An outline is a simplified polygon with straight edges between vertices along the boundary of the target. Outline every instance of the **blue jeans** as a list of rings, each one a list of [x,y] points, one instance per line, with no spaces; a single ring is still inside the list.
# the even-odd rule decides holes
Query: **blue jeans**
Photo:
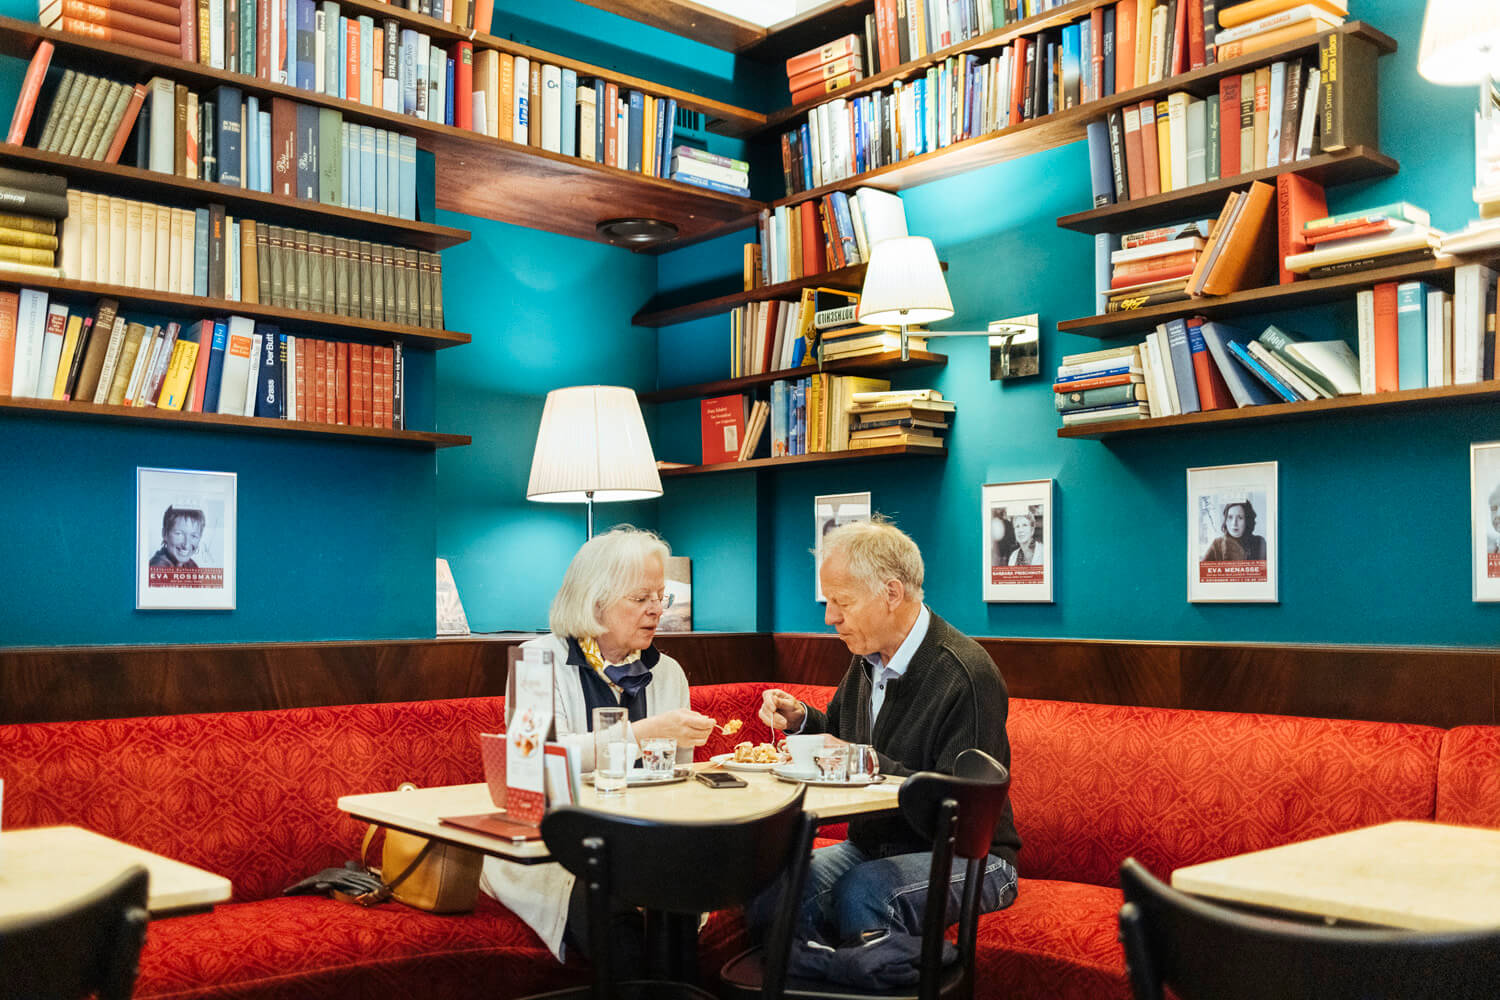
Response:
[[[887,928],[914,936],[921,935],[922,917],[928,895],[931,852],[911,853],[873,860],[848,841],[815,850],[811,859],[797,926],[799,936],[820,930],[836,944],[855,939],[863,930]],[[980,912],[990,912],[1008,907],[1017,895],[1017,875],[1011,864],[992,854],[985,859],[980,896]],[[779,884],[756,899],[746,911],[752,930],[761,931],[771,923],[781,893]],[[955,857],[949,885],[946,924],[958,921],[966,862]]]

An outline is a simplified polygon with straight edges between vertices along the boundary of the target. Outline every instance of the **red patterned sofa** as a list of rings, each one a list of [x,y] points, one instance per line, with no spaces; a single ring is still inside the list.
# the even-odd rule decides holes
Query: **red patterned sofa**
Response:
[[[138,997],[268,998],[428,996],[501,1000],[585,981],[583,968],[558,965],[534,935],[506,911],[484,899],[471,916],[435,917],[392,903],[366,910],[318,898],[278,896],[285,884],[356,855],[362,827],[335,809],[340,794],[388,789],[407,779],[426,786],[482,780],[474,734],[501,726],[503,700],[492,698],[0,727],[0,774],[6,779],[6,827],[75,823],[226,875],[235,885],[234,901],[207,913],[152,922],[137,987]],[[986,917],[981,927],[980,996],[1127,998],[1123,961],[1114,937],[1118,862],[1132,853],[1161,875],[1186,864],[1390,819],[1429,818],[1500,826],[1500,727],[1433,727],[1117,707],[1014,699],[1011,708],[1015,813],[1023,840],[1021,897],[1010,910]],[[746,728],[734,738],[716,737],[699,757],[770,735],[754,717],[763,684],[695,687],[693,706],[720,719],[741,718]],[[708,970],[744,943],[738,917],[721,913],[705,928],[701,957]],[[808,702],[825,705],[832,688],[789,686]]]

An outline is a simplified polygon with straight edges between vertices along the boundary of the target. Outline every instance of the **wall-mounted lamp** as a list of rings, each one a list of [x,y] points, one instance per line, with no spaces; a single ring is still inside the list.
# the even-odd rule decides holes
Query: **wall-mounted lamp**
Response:
[[[1483,188],[1487,179],[1479,174],[1479,167],[1500,145],[1500,121],[1495,114],[1494,80],[1500,73],[1500,4],[1493,0],[1428,0],[1418,52],[1418,71],[1422,77],[1435,84],[1451,86],[1480,86],[1479,110],[1476,119],[1476,187]],[[1481,192],[1478,188],[1475,193],[1478,201]]]

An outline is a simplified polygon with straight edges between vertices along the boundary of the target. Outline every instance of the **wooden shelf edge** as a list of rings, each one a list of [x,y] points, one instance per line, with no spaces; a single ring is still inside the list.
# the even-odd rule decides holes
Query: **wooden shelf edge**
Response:
[[[197,430],[231,430],[342,439],[361,443],[398,445],[432,450],[470,445],[471,436],[432,432],[334,425],[209,413],[159,410],[153,407],[140,408],[79,402],[6,397],[0,399],[0,413],[43,413],[75,418],[122,422],[156,423]]]
[[[338,331],[362,341],[397,337],[407,346],[437,349],[471,343],[470,334],[422,327],[415,327],[320,312],[310,312],[245,302],[155,291],[148,289],[31,275],[6,270],[0,262],[0,286],[37,288],[62,293],[113,299],[168,315],[242,315],[261,320],[292,323],[298,327]]]
[[[678,0],[580,0],[589,5],[721,50],[737,52],[761,41],[767,33],[765,28],[695,3]]]
[[[908,361],[900,361],[899,351],[833,361],[822,366],[810,365],[709,383],[700,383],[641,393],[638,400],[643,403],[662,403],[732,393],[783,380],[802,378],[820,372],[834,374],[884,373],[894,370],[947,365],[948,358],[944,355],[920,351],[910,351]]]
[[[1116,203],[1099,208],[1058,217],[1058,227],[1089,234],[1116,232],[1131,225],[1131,220],[1139,217],[1164,218],[1179,212],[1185,216],[1195,212],[1191,205],[1200,200],[1212,199],[1257,181],[1267,181],[1284,174],[1293,173],[1307,175],[1317,179],[1320,174],[1334,179],[1320,181],[1326,186],[1391,175],[1400,171],[1396,159],[1361,144],[1338,153],[1316,155],[1308,159],[1245,173],[1153,196]]]
[[[758,459],[736,462],[658,469],[662,478],[671,478],[707,474],[822,463],[840,462],[908,456],[941,457],[947,454],[946,447],[928,447],[912,445],[898,445],[887,447]]]
[[[799,294],[803,289],[822,286],[851,290],[857,290],[861,287],[867,265],[862,263],[833,271],[810,275],[788,281],[674,306],[650,302],[632,317],[632,325],[647,327],[662,327],[728,311],[749,302],[766,301]]]
[[[471,234],[466,230],[272,194],[195,179],[184,178],[135,167],[78,158],[0,142],[0,158],[75,177],[98,179],[101,184],[124,180],[131,184],[238,207],[249,206],[251,210],[266,209],[283,218],[297,218],[299,228],[307,228],[306,216],[318,216],[347,229],[351,223],[358,225],[362,233],[379,234],[380,241],[432,251],[440,251],[469,241]]]
[[[1126,420],[1059,428],[1058,438],[1100,439],[1142,433],[1160,432],[1176,428],[1233,423],[1261,423],[1312,418],[1354,410],[1373,409],[1384,410],[1453,404],[1486,402],[1500,398],[1500,382],[1488,381],[1483,383],[1405,390],[1395,392],[1276,404],[1144,419]]]

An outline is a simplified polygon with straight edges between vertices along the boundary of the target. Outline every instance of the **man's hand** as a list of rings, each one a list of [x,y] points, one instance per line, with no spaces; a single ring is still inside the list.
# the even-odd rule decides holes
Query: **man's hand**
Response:
[[[680,746],[695,747],[704,745],[713,731],[715,723],[713,718],[689,709],[675,709],[641,721],[633,725],[638,739],[654,737],[666,737],[675,738]]]
[[[774,730],[796,730],[801,728],[806,716],[806,709],[799,700],[781,689],[772,688],[763,691],[763,703],[759,712],[759,719]]]

